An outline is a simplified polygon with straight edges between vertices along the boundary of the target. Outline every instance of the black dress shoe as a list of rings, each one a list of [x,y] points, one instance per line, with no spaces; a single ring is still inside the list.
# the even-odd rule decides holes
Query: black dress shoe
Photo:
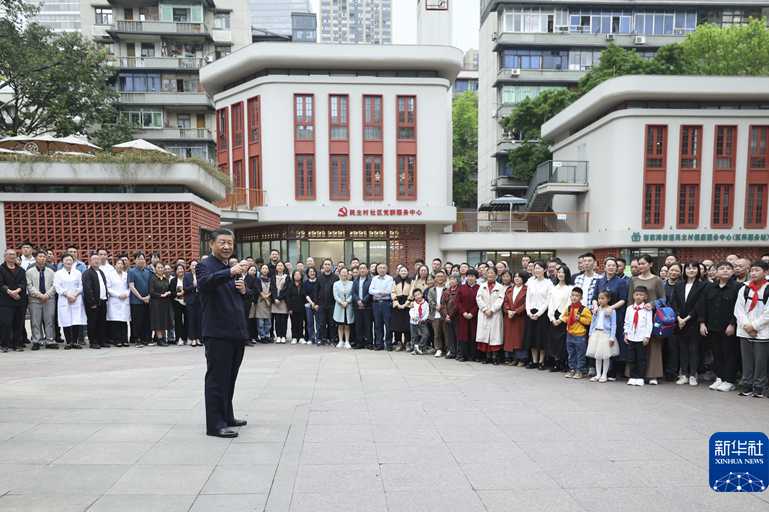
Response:
[[[228,428],[223,428],[213,431],[208,431],[207,434],[208,436],[224,438],[233,438],[238,437],[238,433]]]
[[[237,419],[236,418],[233,422],[229,423],[228,424],[229,427],[239,427],[246,426],[247,424],[247,420]]]
[[[95,343],[91,343],[90,346],[91,349],[99,349],[101,348],[99,344]]]
[[[36,343],[32,345],[31,350],[35,351],[40,350],[40,345]]]

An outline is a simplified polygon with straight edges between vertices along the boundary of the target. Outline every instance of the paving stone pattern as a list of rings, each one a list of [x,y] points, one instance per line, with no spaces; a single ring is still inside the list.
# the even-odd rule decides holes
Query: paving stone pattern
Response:
[[[739,399],[736,395],[667,384],[654,388],[564,380],[561,375],[520,368],[496,367],[397,353],[338,350],[324,347],[271,345],[248,348],[236,390],[236,413],[250,422],[233,441],[204,436],[202,386],[205,368],[202,348],[179,347],[68,352],[48,351],[3,354],[0,362],[0,511],[174,512],[178,511],[369,512],[644,511],[769,511],[769,494],[716,494],[707,488],[707,440],[714,431],[765,430],[769,422],[769,400]]]

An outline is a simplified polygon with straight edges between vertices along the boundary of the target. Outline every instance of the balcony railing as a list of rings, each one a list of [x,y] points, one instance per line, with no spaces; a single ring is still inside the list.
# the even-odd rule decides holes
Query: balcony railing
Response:
[[[188,34],[209,34],[209,29],[204,23],[184,22],[172,22],[153,20],[136,21],[134,20],[117,20],[113,26],[112,30],[117,32],[130,33],[165,33]]]
[[[453,225],[452,232],[457,233],[489,232],[506,233],[516,232],[531,233],[569,233],[576,232],[580,233],[587,232],[589,228],[589,212],[519,212],[515,211],[485,212],[472,211],[458,211],[457,222]]]
[[[199,70],[203,65],[204,61],[202,58],[188,57],[120,57],[116,63],[119,67],[124,68],[159,69],[182,69]]]
[[[552,183],[582,185],[588,185],[588,163],[585,161],[546,161],[538,165],[534,176],[530,179],[527,197],[529,202],[539,186],[548,183]]]
[[[266,191],[261,189],[241,188],[232,188],[224,199],[215,203],[216,206],[224,210],[239,211],[247,211],[265,205],[266,201]]]
[[[166,105],[170,104],[183,105],[210,105],[211,101],[205,93],[193,91],[189,92],[156,91],[150,92],[129,92],[121,91],[121,103],[132,104]]]
[[[136,131],[138,137],[150,140],[157,140],[200,139],[213,142],[213,135],[210,129],[204,128],[170,128],[154,129],[149,128]]]

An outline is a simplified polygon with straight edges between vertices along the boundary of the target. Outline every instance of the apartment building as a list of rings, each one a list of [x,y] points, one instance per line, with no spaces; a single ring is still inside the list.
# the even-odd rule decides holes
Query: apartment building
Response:
[[[387,44],[392,43],[392,0],[321,0],[320,9],[320,43]]]

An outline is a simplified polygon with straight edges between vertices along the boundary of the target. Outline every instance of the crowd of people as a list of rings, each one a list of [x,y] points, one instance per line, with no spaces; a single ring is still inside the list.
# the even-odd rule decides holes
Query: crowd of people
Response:
[[[697,387],[699,380],[713,380],[710,389],[721,391],[739,390],[742,396],[764,397],[769,363],[769,254],[754,262],[731,254],[723,261],[679,261],[671,255],[655,273],[654,258],[644,254],[628,262],[619,257],[608,257],[599,263],[591,252],[580,256],[575,273],[558,258],[535,262],[525,255],[516,270],[505,261],[455,264],[435,258],[429,266],[418,260],[411,269],[402,264],[391,270],[386,263],[316,261],[312,258],[291,264],[273,249],[267,261],[231,257],[230,265],[249,269],[235,280],[245,302],[250,347],[262,343],[329,345],[341,349],[384,350],[564,373],[564,377],[602,383],[626,378],[630,386],[657,385],[663,380]],[[20,251],[7,249],[0,270],[0,337],[2,352],[47,348],[75,349],[159,345],[201,345],[200,307],[196,271],[198,261],[163,263],[157,253],[110,256],[104,248],[91,253],[87,262],[80,261],[78,247],[69,247],[58,262],[52,252],[23,244]],[[28,314],[32,335],[26,332],[25,320]]]

